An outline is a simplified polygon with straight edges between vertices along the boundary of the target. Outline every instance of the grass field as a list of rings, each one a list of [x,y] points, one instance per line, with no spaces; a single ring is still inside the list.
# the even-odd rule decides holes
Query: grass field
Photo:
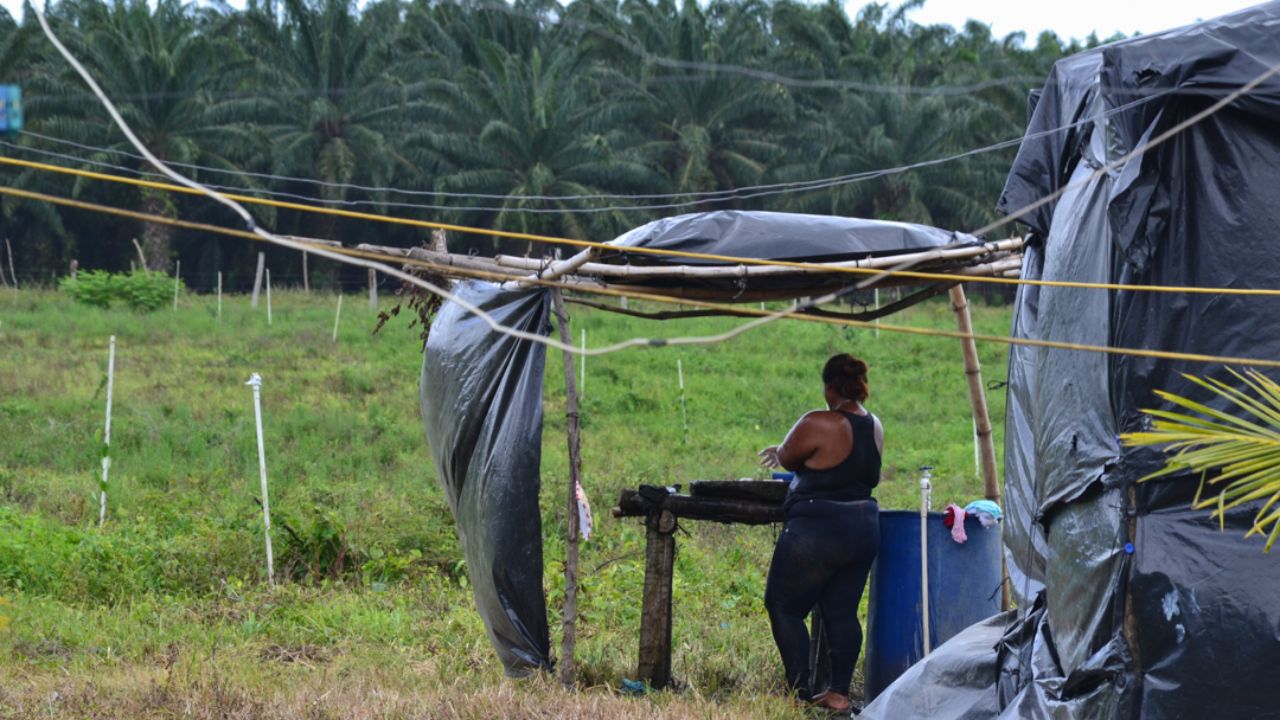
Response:
[[[643,530],[638,520],[616,521],[607,512],[625,486],[762,476],[753,452],[778,440],[798,415],[821,404],[820,365],[831,352],[852,351],[871,363],[871,410],[882,417],[887,434],[881,504],[888,508],[917,507],[916,467],[935,466],[935,505],[982,496],[975,474],[967,394],[957,341],[794,322],[777,323],[715,347],[634,350],[587,360],[583,413],[584,484],[595,507],[596,533],[583,548],[578,651],[580,692],[566,692],[548,679],[505,681],[473,608],[452,521],[435,478],[416,407],[420,344],[402,316],[373,337],[374,314],[361,299],[346,298],[339,342],[331,342],[334,295],[277,292],[271,327],[245,297],[226,297],[220,321],[212,298],[185,296],[179,309],[146,315],[78,306],[54,291],[0,296],[0,597],[0,717],[719,717],[805,717],[778,694],[782,676],[762,606],[765,573],[776,529],[690,523],[679,538],[675,584],[674,671],[684,690],[631,700],[612,691],[634,668],[643,567]],[[546,377],[542,500],[549,609],[557,618],[561,597],[566,466],[561,354],[551,352]],[[660,323],[571,308],[574,339],[583,328],[591,346],[636,336],[721,332],[741,320],[707,319]],[[265,588],[252,398],[244,383],[252,371],[261,374],[279,589]],[[118,337],[107,521],[96,528],[108,336]],[[886,321],[921,327],[953,328],[949,305],[936,301]],[[1007,309],[974,307],[977,331],[1007,334]],[[1004,346],[981,346],[985,380],[1005,378]],[[684,443],[676,375],[677,358],[686,374],[689,441]],[[988,395],[1000,448],[1004,391]]]

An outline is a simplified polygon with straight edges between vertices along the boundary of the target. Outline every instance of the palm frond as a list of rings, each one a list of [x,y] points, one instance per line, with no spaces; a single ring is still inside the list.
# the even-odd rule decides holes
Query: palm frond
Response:
[[[1120,438],[1127,446],[1162,446],[1169,455],[1165,467],[1140,479],[1144,481],[1189,472],[1201,473],[1201,488],[1192,504],[1199,509],[1215,508],[1210,515],[1224,525],[1226,511],[1248,504],[1263,501],[1246,536],[1267,535],[1264,549],[1267,553],[1280,535],[1280,510],[1272,510],[1280,500],[1280,384],[1253,369],[1242,373],[1231,370],[1231,375],[1253,395],[1232,386],[1221,380],[1183,375],[1186,379],[1215,394],[1231,411],[1223,410],[1168,392],[1160,391],[1156,394],[1171,405],[1194,414],[1172,410],[1143,410],[1154,421],[1150,430],[1125,434]],[[1205,485],[1218,487],[1216,497],[1202,498]]]

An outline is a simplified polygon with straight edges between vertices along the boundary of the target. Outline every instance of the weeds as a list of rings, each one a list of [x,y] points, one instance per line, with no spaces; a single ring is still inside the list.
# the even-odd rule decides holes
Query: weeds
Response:
[[[678,542],[673,667],[687,690],[638,700],[619,699],[611,690],[634,671],[645,537],[639,522],[609,519],[607,511],[623,487],[757,476],[753,451],[777,440],[800,414],[822,402],[818,371],[831,351],[852,351],[871,363],[872,408],[886,424],[886,463],[879,497],[885,508],[913,507],[915,467],[934,465],[936,502],[979,497],[960,349],[953,340],[881,335],[800,323],[769,325],[725,346],[637,351],[589,359],[583,404],[584,484],[599,512],[593,539],[583,546],[578,650],[580,694],[566,693],[549,681],[505,682],[476,614],[451,517],[433,474],[416,406],[421,329],[390,322],[379,332],[331,343],[333,297],[277,292],[272,327],[240,297],[225,297],[221,323],[210,299],[193,295],[178,313],[139,314],[75,303],[65,293],[23,291],[23,303],[0,309],[0,594],[10,600],[0,644],[0,715],[160,717],[713,717],[793,718],[801,714],[773,695],[781,675],[761,601],[773,530],[690,523]],[[563,596],[565,427],[560,353],[551,352],[546,369],[542,499],[547,591],[552,613]],[[251,371],[262,372],[279,577],[289,579],[272,594],[264,586],[252,407],[241,384]],[[95,528],[101,396],[94,396],[109,334],[119,345],[112,433],[112,503],[106,528]],[[712,334],[739,321],[703,318],[673,326],[579,310],[571,320],[597,345],[637,335]],[[908,324],[949,328],[951,309],[941,302],[922,305],[897,319]],[[1008,311],[974,307],[978,332],[1007,331]],[[682,442],[675,359],[684,366],[690,442]],[[1004,378],[1003,348],[982,346],[985,378]],[[989,397],[999,444],[1003,394]],[[350,319],[371,331],[378,319],[372,311]]]

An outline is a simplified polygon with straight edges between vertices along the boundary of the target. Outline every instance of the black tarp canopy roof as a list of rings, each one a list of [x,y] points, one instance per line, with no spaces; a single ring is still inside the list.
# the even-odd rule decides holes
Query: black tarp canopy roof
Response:
[[[1157,449],[1124,447],[1117,436],[1146,427],[1142,408],[1164,407],[1156,389],[1209,401],[1182,373],[1231,380],[1223,366],[1016,346],[1011,349],[1005,435],[1006,559],[1019,610],[1001,634],[986,626],[968,632],[965,649],[942,652],[889,689],[863,713],[870,718],[957,720],[961,718],[1280,718],[1272,681],[1280,659],[1280,567],[1258,540],[1243,540],[1257,507],[1227,514],[1224,533],[1206,512],[1189,509],[1199,478],[1139,479],[1164,465]],[[1009,214],[1064,187],[1061,197],[1021,218],[1030,229],[1022,273],[1025,278],[1157,285],[1275,289],[1280,275],[1280,76],[1272,75],[1245,96],[1144,154],[1100,175],[1097,171],[1280,65],[1280,2],[1271,2],[1203,23],[1101,47],[1058,62],[1034,102],[1027,135],[1010,172],[998,209]],[[1130,292],[1021,286],[1015,306],[1012,333],[1019,338],[1280,359],[1280,301],[1268,297]],[[922,678],[934,679],[927,689],[910,684]]]
[[[655,220],[625,233],[612,242],[617,246],[657,248],[687,252],[766,259],[820,262],[900,253],[952,245],[975,244],[979,241],[970,235],[918,224],[844,217],[775,212],[730,210],[686,214]],[[631,262],[695,262],[699,261],[649,255],[629,254]]]

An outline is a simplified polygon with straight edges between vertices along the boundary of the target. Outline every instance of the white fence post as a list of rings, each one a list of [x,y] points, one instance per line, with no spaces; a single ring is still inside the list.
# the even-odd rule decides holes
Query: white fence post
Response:
[[[270,271],[267,268],[266,273],[266,296],[267,318],[269,327],[272,323],[272,312],[271,289]]]
[[[881,308],[880,301],[880,297],[879,288],[874,289],[874,298],[875,308],[877,311]],[[878,317],[874,319],[875,331],[875,337],[880,338],[880,321]]]
[[[266,568],[270,588],[274,590],[274,578],[273,553],[270,532],[270,517],[268,491],[260,398],[261,378],[258,373],[252,373],[250,378],[246,384],[252,386],[257,437],[257,445],[259,462],[263,517],[264,521],[264,534],[266,554]]]
[[[222,312],[222,272],[218,270],[217,275],[217,317],[220,322]]]
[[[173,312],[176,312],[178,304],[180,277],[180,260],[176,261],[174,281],[173,308]]]
[[[335,343],[337,343],[341,308],[343,295],[340,293],[337,300],[332,338]]]
[[[105,518],[107,494],[106,495],[110,463],[109,449],[113,393],[114,375],[115,335],[110,336],[107,387],[107,396],[104,435],[101,464],[102,468],[102,479],[100,489],[100,504],[99,525],[102,526],[105,522]]]
[[[689,439],[689,435],[687,417],[687,403],[682,368],[682,361],[677,358],[678,385],[679,384],[681,409],[682,411],[683,441],[687,446]]]

